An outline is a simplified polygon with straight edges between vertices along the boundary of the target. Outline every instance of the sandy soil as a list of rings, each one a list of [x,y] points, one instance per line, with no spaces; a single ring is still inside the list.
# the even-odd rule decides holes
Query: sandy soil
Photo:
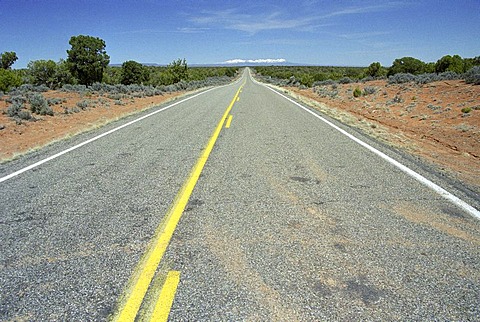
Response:
[[[443,81],[423,85],[411,84],[390,85],[383,81],[371,81],[373,82],[331,85],[309,89],[285,88],[284,90],[325,113],[349,125],[358,127],[376,138],[420,156],[436,164],[439,168],[480,189],[480,86],[466,84],[462,81]],[[61,98],[63,103],[53,106],[55,116],[36,116],[37,122],[23,121],[20,125],[3,113],[0,113],[0,160],[6,160],[60,139],[100,126],[124,116],[135,113],[183,95],[187,93],[174,93],[158,96],[123,100],[123,105],[115,105],[115,101],[106,97],[92,96],[85,97],[77,93],[67,93],[56,91],[44,93],[45,98]],[[76,113],[66,114],[65,109],[73,110],[78,102],[85,99],[95,102],[89,107]],[[375,93],[355,98],[352,93],[357,86],[362,92],[367,87]],[[0,111],[5,111],[8,105],[5,96],[0,99]],[[467,107],[471,108],[470,113],[464,113],[460,110]]]
[[[467,84],[463,81],[443,81],[420,85],[414,83],[389,85],[384,81],[375,81],[363,83],[343,84],[323,86],[312,89],[285,88],[288,92],[325,113],[350,125],[361,128],[369,134],[383,141],[417,155],[433,163],[443,170],[463,181],[473,185],[480,191],[480,86]],[[363,93],[367,86],[376,93],[354,98],[353,91],[358,87]],[[467,113],[462,112],[463,107],[472,109]]]
[[[136,113],[187,94],[184,91],[149,97],[122,99],[122,105],[116,105],[116,101],[105,96],[93,95],[82,95],[78,93],[69,93],[57,91],[42,93],[45,98],[57,98],[64,101],[60,104],[51,106],[54,111],[54,116],[40,116],[33,114],[37,121],[22,121],[20,125],[13,119],[2,113],[10,104],[5,101],[5,95],[0,101],[0,161],[6,161],[29,151],[37,149],[48,144],[79,133],[94,129],[125,116]],[[87,99],[91,104],[84,110],[78,108],[76,103]],[[67,115],[66,110],[70,112]]]

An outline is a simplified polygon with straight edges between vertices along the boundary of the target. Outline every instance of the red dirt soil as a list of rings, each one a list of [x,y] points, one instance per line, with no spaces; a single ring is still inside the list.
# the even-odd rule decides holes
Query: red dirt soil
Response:
[[[309,89],[287,88],[289,92],[302,96],[304,100],[320,102],[319,109],[334,117],[340,113],[350,116],[350,125],[366,129],[368,133],[392,145],[399,147],[424,158],[437,165],[441,170],[445,170],[459,179],[475,186],[476,190],[480,192],[480,86],[467,84],[460,80],[435,82],[423,85],[411,83],[405,84],[389,84],[385,81],[374,81],[363,83],[338,84],[336,89],[330,85]],[[375,93],[354,98],[353,91],[358,87],[363,93],[366,87],[374,88]],[[329,96],[334,90],[338,91],[338,95]],[[465,108],[470,108],[467,114],[461,111]]]
[[[33,114],[37,121],[23,121],[19,125],[14,119],[9,117],[4,113],[0,113],[0,128],[4,127],[0,132],[0,161],[4,161],[29,151],[46,145],[54,141],[80,133],[100,126],[123,117],[163,103],[185,94],[180,92],[141,98],[123,99],[121,105],[115,105],[115,100],[97,95],[82,95],[78,93],[69,93],[58,91],[50,91],[42,94],[46,98],[55,98],[62,99],[63,103],[52,106],[55,116],[40,116]],[[86,99],[92,103],[87,109],[82,110],[75,105]],[[0,101],[0,111],[6,111],[8,104],[5,96]],[[75,108],[78,112],[65,113],[66,108],[73,112]]]

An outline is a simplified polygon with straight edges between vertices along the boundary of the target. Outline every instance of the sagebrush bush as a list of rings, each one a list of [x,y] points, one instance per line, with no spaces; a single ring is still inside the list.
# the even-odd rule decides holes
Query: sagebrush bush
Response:
[[[469,70],[464,74],[464,78],[465,82],[471,84],[480,85],[480,66],[475,66]]]
[[[321,81],[317,81],[313,83],[313,86],[318,86],[329,85],[333,85],[338,83],[336,82],[335,81],[331,79],[326,79],[328,80]]]
[[[30,104],[30,108],[32,112],[41,115],[48,115],[53,116],[54,114],[46,99],[44,98],[42,94],[38,93],[32,93],[34,94],[30,95],[28,100]]]
[[[367,86],[364,88],[363,95],[367,96],[365,95],[368,95],[375,94],[377,92],[377,88],[372,86]]]
[[[388,78],[388,83],[391,84],[400,84],[404,83],[411,82],[415,81],[416,78],[415,75],[408,73],[398,73],[389,77]]]
[[[90,103],[90,101],[88,100],[83,100],[78,102],[77,101],[76,106],[82,109],[83,110],[87,109],[89,107]]]
[[[354,82],[351,78],[347,77],[344,77],[340,79],[339,78],[338,83],[343,84],[348,84]]]
[[[18,101],[13,101],[12,104],[7,107],[6,114],[10,117],[14,117],[18,116],[19,112],[23,109],[24,109],[24,103],[20,101],[16,100]]]
[[[29,120],[33,119],[33,118],[31,114],[28,110],[21,110],[19,111],[17,116],[22,120]]]
[[[332,90],[329,90],[327,86],[320,86],[314,87],[313,91],[318,95],[321,97],[329,97],[334,98],[338,95],[338,91],[335,83],[335,88],[332,84]]]

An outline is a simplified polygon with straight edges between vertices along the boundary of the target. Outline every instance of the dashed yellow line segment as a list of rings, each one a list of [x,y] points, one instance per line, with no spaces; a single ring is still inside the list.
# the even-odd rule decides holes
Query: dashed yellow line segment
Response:
[[[152,314],[149,321],[154,322],[160,322],[167,321],[172,304],[175,296],[176,290],[180,280],[180,272],[176,271],[170,271],[167,276],[166,280],[163,286]]]
[[[225,125],[225,127],[227,130],[230,126],[232,121],[233,116],[231,115],[229,115],[227,121]]]
[[[241,90],[245,84],[245,81],[237,91],[235,95],[224,113],[201,155],[194,166],[189,176],[176,196],[165,217],[164,221],[157,228],[153,239],[149,247],[137,266],[130,280],[126,291],[120,301],[119,308],[112,321],[134,321],[158,266],[167,248],[175,229],[186,206],[193,190],[223,127],[226,119],[239,95]]]

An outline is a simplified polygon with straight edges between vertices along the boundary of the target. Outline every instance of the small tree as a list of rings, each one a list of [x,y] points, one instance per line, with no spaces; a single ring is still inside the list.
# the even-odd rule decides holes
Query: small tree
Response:
[[[133,84],[140,84],[148,82],[149,78],[149,72],[147,68],[141,64],[135,61],[127,61],[122,64],[122,70],[121,83],[126,85]]]
[[[12,88],[20,86],[22,84],[22,80],[20,76],[19,77],[15,71],[11,70],[0,69],[0,91],[4,92],[8,92]]]
[[[6,70],[11,68],[11,67],[18,58],[15,52],[5,52],[1,54],[0,63],[0,68]]]
[[[376,77],[381,76],[381,65],[379,62],[375,62],[371,64],[370,65],[366,71],[366,75],[373,77]]]
[[[67,62],[69,63],[72,74],[78,79],[81,84],[90,85],[96,82],[102,82],[103,72],[109,63],[110,59],[105,50],[105,41],[99,38],[90,36],[80,35],[78,36],[72,36],[69,42],[71,49],[67,51],[68,57]]]
[[[45,85],[53,89],[54,78],[56,70],[56,63],[52,60],[38,60],[36,61],[32,61],[27,65],[28,73],[30,78],[30,82],[36,85]]]
[[[167,72],[171,77],[172,83],[177,83],[181,81],[182,80],[188,80],[188,67],[185,59],[181,60],[182,59],[178,59],[167,66]]]
[[[28,69],[27,73],[28,73],[29,80],[32,84],[39,85],[45,85],[52,89],[59,88],[65,84],[74,83],[73,76],[72,76],[65,61],[61,60],[57,63],[51,60],[38,60],[29,62],[27,67]]]
[[[451,56],[449,55],[445,55],[435,63],[435,72],[440,73],[446,72],[447,71],[451,71],[460,74],[465,72],[466,70],[465,65],[466,67],[465,61],[458,55]]]
[[[415,58],[411,57],[402,57],[404,58],[395,59],[393,63],[388,72],[388,76],[400,73],[420,74],[425,72],[425,63]]]

